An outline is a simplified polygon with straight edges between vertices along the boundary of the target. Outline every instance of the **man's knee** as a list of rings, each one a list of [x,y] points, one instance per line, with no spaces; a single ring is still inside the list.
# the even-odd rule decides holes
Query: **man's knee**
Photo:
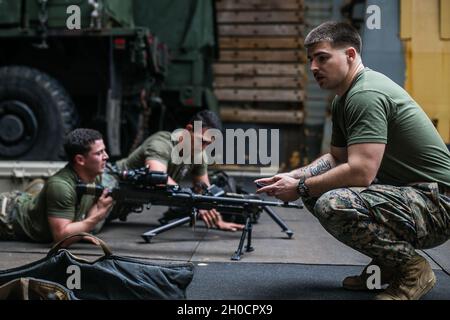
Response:
[[[323,194],[317,201],[314,207],[314,214],[322,224],[331,223],[334,225],[341,223],[346,225],[350,221],[357,219],[359,214],[361,214],[364,209],[363,204],[356,194],[350,189],[335,189]]]
[[[316,202],[313,209],[313,214],[320,220],[326,220],[332,215],[334,208],[333,209],[333,204],[330,202],[334,201],[335,195],[333,191],[329,191],[321,196]]]

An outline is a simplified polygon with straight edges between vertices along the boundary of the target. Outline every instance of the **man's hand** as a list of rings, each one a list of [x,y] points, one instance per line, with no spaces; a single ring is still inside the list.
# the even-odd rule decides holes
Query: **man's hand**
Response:
[[[218,212],[214,209],[210,210],[199,210],[199,214],[200,218],[204,221],[208,228],[215,226],[219,229],[221,230],[228,231],[233,231],[242,230],[244,227],[244,225],[232,223],[230,223],[223,221],[222,217],[219,212]]]
[[[112,206],[114,201],[112,197],[108,195],[109,191],[109,190],[105,189],[102,194],[98,199],[95,205],[96,209],[97,210],[90,210],[88,217],[88,218],[93,219],[97,223],[106,218],[107,213],[108,214],[109,210]]]
[[[199,216],[204,222],[208,228],[212,228],[215,224],[215,222],[217,218],[215,212],[214,208],[213,210],[199,210]]]
[[[265,182],[269,182],[269,185],[263,187],[257,190],[257,194],[264,193],[270,196],[273,196],[285,202],[294,201],[298,199],[299,195],[297,191],[298,180],[292,177],[287,174],[280,174],[282,175],[277,175],[271,178],[263,179],[256,180],[255,182],[265,184]]]
[[[254,182],[259,185],[266,186],[271,185],[275,183],[281,179],[281,178],[286,177],[292,178],[294,177],[290,174],[292,173],[281,173],[269,178],[264,178],[256,180]]]
[[[78,221],[73,221],[69,219],[61,218],[50,216],[48,218],[50,228],[55,243],[71,235],[83,232],[90,232],[95,228],[96,224],[105,219],[109,211],[113,204],[113,198],[108,195],[109,191],[105,189],[104,191],[97,201],[91,208],[87,214],[86,220]],[[76,237],[68,240],[63,244],[68,247],[71,244],[80,240],[80,238]],[[96,241],[89,237],[85,237],[84,239],[97,245]]]

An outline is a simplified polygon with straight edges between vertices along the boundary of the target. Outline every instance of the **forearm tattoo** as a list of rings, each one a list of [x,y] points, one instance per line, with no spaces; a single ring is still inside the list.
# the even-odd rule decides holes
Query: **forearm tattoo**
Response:
[[[332,165],[331,164],[328,160],[320,159],[317,163],[311,166],[310,165],[309,172],[312,177],[320,175],[332,169]]]

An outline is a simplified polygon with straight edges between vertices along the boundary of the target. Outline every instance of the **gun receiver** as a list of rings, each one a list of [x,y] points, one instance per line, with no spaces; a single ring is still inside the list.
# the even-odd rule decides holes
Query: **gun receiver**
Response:
[[[118,174],[119,185],[107,191],[116,202],[108,220],[118,218],[124,221],[131,212],[141,212],[146,205],[159,205],[185,208],[191,212],[189,216],[142,234],[143,239],[148,242],[158,234],[189,222],[194,225],[199,210],[207,210],[216,209],[220,212],[243,214],[246,220],[245,226],[238,249],[232,258],[234,260],[239,260],[245,238],[248,233],[247,251],[251,251],[251,233],[252,225],[250,214],[265,211],[283,230],[291,239],[293,233],[270,207],[280,207],[302,209],[302,205],[294,203],[285,203],[277,201],[265,201],[252,194],[242,194],[228,193],[213,185],[208,190],[208,195],[199,194],[188,188],[182,188],[177,185],[167,185],[168,175],[162,172],[155,172],[144,168]],[[87,194],[100,197],[106,189],[101,185],[80,183],[75,187],[80,200],[82,195]]]
[[[190,189],[177,186],[138,186],[131,184],[121,184],[119,187],[109,191],[109,195],[111,196],[119,203],[126,206],[137,207],[149,204],[154,205],[185,207],[195,208],[199,210],[205,209],[206,210],[215,209],[238,213],[244,210],[251,210],[258,209],[265,206],[270,206],[301,209],[302,206],[292,203],[286,203],[274,201],[265,201],[258,199],[254,199],[252,195],[245,195],[235,194],[220,196],[211,196],[196,194]],[[89,194],[99,197],[104,192],[104,187],[100,185],[88,184],[78,184],[76,188],[78,195]]]

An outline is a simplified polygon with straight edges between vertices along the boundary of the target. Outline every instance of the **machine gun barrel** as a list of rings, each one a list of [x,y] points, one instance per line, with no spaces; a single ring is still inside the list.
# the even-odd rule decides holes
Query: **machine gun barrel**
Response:
[[[78,195],[91,195],[96,197],[100,197],[104,191],[105,188],[101,185],[95,184],[81,184],[81,183],[76,185],[76,191]]]
[[[202,195],[194,193],[189,189],[183,189],[178,186],[168,186],[148,188],[142,188],[132,185],[124,185],[109,191],[109,194],[116,200],[120,202],[138,205],[151,204],[156,205],[179,206],[188,206],[200,209],[225,208],[238,210],[242,208],[272,206],[290,208],[295,208],[302,209],[301,205],[293,203],[286,203],[274,201],[266,201],[259,199],[253,199],[243,195],[221,196],[214,196]],[[104,186],[93,184],[79,184],[75,187],[79,195],[87,194],[99,197],[104,192]]]
[[[257,214],[265,210],[269,215],[291,239],[293,233],[270,207],[303,208],[302,204],[290,203],[285,203],[277,201],[265,201],[252,194],[239,194],[219,192],[211,192],[207,195],[198,194],[189,189],[184,189],[177,185],[171,186],[161,182],[166,178],[158,172],[150,179],[141,176],[148,173],[147,171],[138,172],[134,175],[128,173],[125,177],[132,179],[123,179],[119,182],[119,186],[112,189],[108,193],[117,203],[107,219],[112,220],[116,218],[125,221],[128,214],[132,212],[142,212],[145,205],[157,205],[178,207],[190,211],[190,215],[146,232],[141,235],[145,242],[149,243],[154,236],[189,222],[194,226],[200,210],[207,210],[216,209],[221,212],[244,215],[245,223],[237,250],[231,259],[239,260],[241,255],[245,238],[247,238],[246,252],[254,250],[251,246],[252,230],[252,215]],[[101,185],[91,184],[78,184],[76,187],[78,198],[85,194],[100,197],[104,192],[105,188]]]
[[[244,205],[267,206],[273,206],[291,208],[296,208],[301,209],[302,207],[297,204],[293,203],[289,203],[276,201],[266,201],[258,199],[237,198],[230,196],[222,196],[218,197],[214,196],[207,196],[203,195],[193,194],[192,197],[195,202],[203,202],[201,201],[209,202],[218,206],[223,205]]]

